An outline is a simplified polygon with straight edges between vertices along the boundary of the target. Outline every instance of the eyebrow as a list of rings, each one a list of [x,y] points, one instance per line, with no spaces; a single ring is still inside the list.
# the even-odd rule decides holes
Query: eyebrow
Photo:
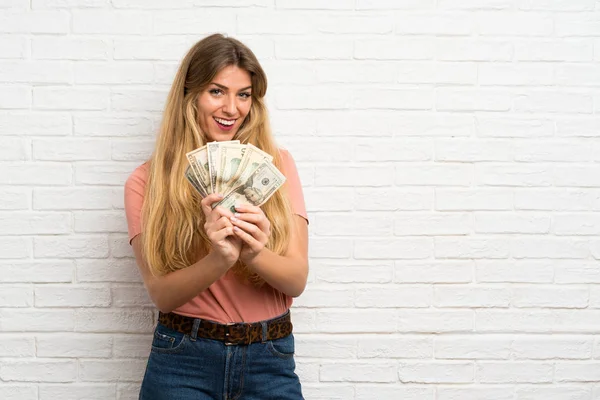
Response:
[[[229,88],[223,85],[213,82],[210,83],[213,84],[223,89],[228,90]],[[253,88],[251,87],[253,86],[250,86],[240,89],[240,91],[244,91],[245,90]]]

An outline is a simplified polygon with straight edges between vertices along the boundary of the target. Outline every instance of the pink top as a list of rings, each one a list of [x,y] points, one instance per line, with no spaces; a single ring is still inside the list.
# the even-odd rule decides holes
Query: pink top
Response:
[[[226,274],[216,281],[205,290],[185,304],[173,311],[178,314],[225,323],[234,322],[252,322],[269,319],[285,313],[292,303],[292,298],[265,284],[261,288],[257,288],[250,283],[245,283],[236,278],[231,269]],[[133,238],[141,233],[141,211],[144,199],[144,191],[147,180],[149,164],[144,163],[133,171],[127,180],[125,186],[125,208],[128,225],[129,240],[130,244]],[[282,167],[281,171],[286,177],[287,192],[289,196],[293,212],[308,220],[305,205],[302,189],[297,170],[293,158],[288,151],[281,149]]]

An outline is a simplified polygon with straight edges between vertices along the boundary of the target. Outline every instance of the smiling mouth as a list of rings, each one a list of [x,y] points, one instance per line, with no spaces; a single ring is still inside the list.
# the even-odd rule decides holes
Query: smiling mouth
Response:
[[[214,117],[213,118],[214,120],[220,124],[224,126],[229,127],[233,125],[235,123],[236,119],[230,120]]]

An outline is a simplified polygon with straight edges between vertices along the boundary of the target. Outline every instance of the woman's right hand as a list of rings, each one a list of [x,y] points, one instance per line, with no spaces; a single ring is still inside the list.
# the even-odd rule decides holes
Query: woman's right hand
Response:
[[[218,206],[213,209],[210,205],[223,199],[217,194],[210,194],[204,198],[201,202],[202,209],[205,215],[205,221],[204,228],[210,241],[212,246],[211,253],[226,265],[227,270],[238,260],[242,244],[241,239],[234,234],[232,225],[230,218],[233,214],[228,210],[223,207]]]

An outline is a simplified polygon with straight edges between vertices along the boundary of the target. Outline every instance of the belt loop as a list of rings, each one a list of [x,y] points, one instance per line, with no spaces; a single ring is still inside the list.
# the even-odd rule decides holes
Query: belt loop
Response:
[[[194,321],[192,329],[190,336],[192,341],[196,341],[198,331],[201,320],[202,319],[196,318]]]
[[[268,335],[268,331],[267,322],[265,321],[261,321],[262,331],[262,338],[261,342],[264,343],[267,341]]]

